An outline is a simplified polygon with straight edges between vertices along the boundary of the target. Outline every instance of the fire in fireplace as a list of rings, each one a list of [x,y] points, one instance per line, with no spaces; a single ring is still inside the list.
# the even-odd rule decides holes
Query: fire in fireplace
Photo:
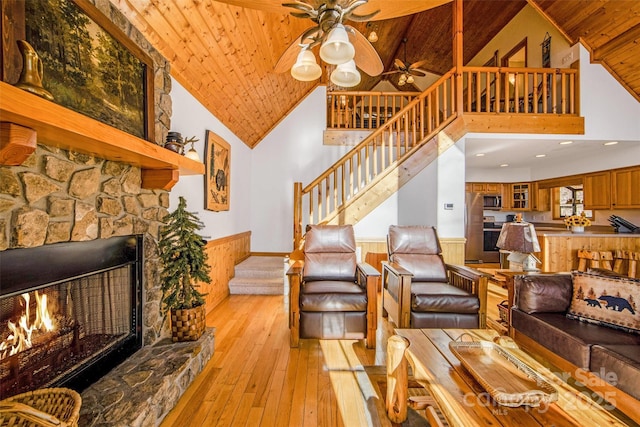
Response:
[[[27,249],[14,249],[0,252],[0,399],[26,391],[43,387],[64,386],[80,391],[123,361],[142,346],[142,236],[127,236],[87,242],[64,243]]]

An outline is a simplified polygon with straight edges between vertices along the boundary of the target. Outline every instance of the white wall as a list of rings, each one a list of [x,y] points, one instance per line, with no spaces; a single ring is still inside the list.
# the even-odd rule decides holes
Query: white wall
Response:
[[[250,149],[176,81],[172,79],[172,88],[171,93],[173,114],[171,120],[171,130],[179,132],[185,137],[196,136],[200,140],[193,145],[202,160],[204,158],[205,136],[207,130],[211,130],[231,145],[230,190],[230,210],[219,212],[204,210],[204,177],[200,175],[188,176],[181,175],[179,180],[170,193],[170,211],[177,207],[179,195],[185,197],[188,210],[197,214],[206,226],[200,233],[208,240],[227,236],[251,230],[250,215],[252,207],[250,193],[251,179],[251,164],[252,154]]]
[[[251,217],[252,241],[252,252],[290,252],[293,244],[293,194],[294,182],[301,182],[304,187],[328,168],[352,147],[323,145],[323,131],[326,127],[326,90],[323,86],[317,88],[302,101],[294,111],[290,114],[254,148],[250,194],[252,202]]]

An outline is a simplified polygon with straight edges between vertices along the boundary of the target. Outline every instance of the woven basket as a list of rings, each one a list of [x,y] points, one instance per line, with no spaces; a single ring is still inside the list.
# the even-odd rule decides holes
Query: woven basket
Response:
[[[500,319],[504,322],[508,322],[508,310],[509,310],[508,306],[508,302],[509,301],[505,300],[498,304],[497,305]]]
[[[82,399],[78,393],[66,388],[46,388],[16,395],[0,401],[0,425],[10,427],[34,426],[51,427],[77,427]]]
[[[206,327],[205,310],[204,304],[190,309],[171,310],[171,318],[172,342],[194,341],[198,340],[204,332]]]

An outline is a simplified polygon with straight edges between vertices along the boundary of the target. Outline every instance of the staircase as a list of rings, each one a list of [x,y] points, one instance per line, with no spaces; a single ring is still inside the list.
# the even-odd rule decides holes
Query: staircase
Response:
[[[300,246],[304,229],[310,224],[355,224],[378,206],[468,132],[565,133],[584,133],[584,120],[577,114],[575,98],[577,81],[576,69],[547,69],[476,67],[463,67],[461,75],[455,75],[455,67],[445,74],[429,88],[414,98],[393,116],[374,131],[305,188],[298,181],[294,185],[294,250]],[[541,97],[549,101],[540,103],[535,100]],[[503,83],[513,81],[514,85]]]
[[[252,256],[235,266],[234,270],[235,272],[234,276],[229,282],[230,295],[284,295],[284,265],[283,258],[271,256]]]

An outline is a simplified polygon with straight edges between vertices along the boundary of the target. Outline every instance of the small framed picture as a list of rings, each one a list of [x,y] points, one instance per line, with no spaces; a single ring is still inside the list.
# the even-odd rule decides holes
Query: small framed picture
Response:
[[[215,211],[222,211],[229,210],[230,180],[230,145],[223,139],[212,131],[206,130],[205,153],[205,209]]]

